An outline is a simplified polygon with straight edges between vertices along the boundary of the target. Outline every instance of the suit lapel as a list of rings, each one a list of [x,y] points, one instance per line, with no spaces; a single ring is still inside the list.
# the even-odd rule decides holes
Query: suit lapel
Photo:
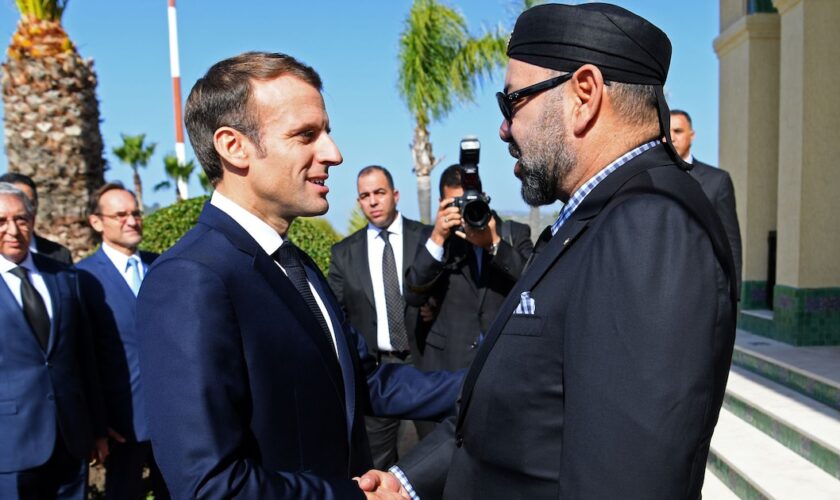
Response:
[[[0,279],[0,308],[5,309],[8,316],[14,323],[8,326],[4,325],[2,331],[16,332],[26,332],[29,338],[25,342],[33,342],[36,347],[40,350],[38,342],[25,317],[23,310],[18,304],[13,293],[4,280]]]
[[[355,274],[360,283],[365,295],[372,307],[375,307],[375,302],[371,276],[369,268],[367,229],[366,227],[360,234],[359,241],[351,246],[351,258],[349,263],[349,267],[355,270]]]
[[[110,289],[114,290],[118,290],[124,301],[132,300],[136,300],[136,297],[118,269],[101,248],[93,255],[100,270],[100,276],[104,279],[110,282]]]
[[[58,341],[58,335],[61,330],[61,316],[62,312],[61,301],[62,298],[56,275],[54,273],[45,271],[42,266],[35,264],[45,283],[52,303],[52,316],[50,326],[50,335],[47,346],[47,355],[49,355]]]
[[[291,309],[304,332],[317,347],[323,365],[332,381],[338,396],[343,399],[342,376],[335,352],[324,336],[322,328],[295,287],[275,262],[241,226],[221,210],[207,202],[198,221],[219,231],[238,249],[253,257],[252,266],[256,272],[262,276],[274,291],[279,299]],[[278,325],[279,329],[284,325]]]

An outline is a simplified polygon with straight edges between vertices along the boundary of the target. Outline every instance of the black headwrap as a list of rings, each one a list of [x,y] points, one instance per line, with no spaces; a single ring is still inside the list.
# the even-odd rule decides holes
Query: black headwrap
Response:
[[[508,45],[508,56],[527,63],[564,72],[574,72],[581,66],[588,63],[598,67],[606,80],[623,83],[651,85],[655,88],[661,136],[667,138],[668,149],[676,164],[685,169],[691,169],[677,154],[670,140],[670,112],[663,92],[671,57],[671,44],[666,34],[646,20],[618,6],[601,3],[591,3],[580,5],[543,4],[525,11],[518,19]]]

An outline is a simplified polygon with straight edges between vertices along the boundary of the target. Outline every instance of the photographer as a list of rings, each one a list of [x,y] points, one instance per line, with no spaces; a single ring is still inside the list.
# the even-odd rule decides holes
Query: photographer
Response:
[[[490,200],[481,193],[477,174],[467,180],[478,184],[462,186],[463,169],[460,164],[449,166],[442,174],[440,181],[440,206],[432,233],[407,273],[405,299],[409,304],[420,306],[432,300],[434,317],[425,340],[420,368],[426,370],[453,370],[470,366],[483,333],[487,331],[505,297],[518,279],[533,248],[529,226],[511,221],[503,221],[487,207],[489,217],[485,227],[481,229],[464,222],[462,210],[458,205],[475,187],[485,202]]]

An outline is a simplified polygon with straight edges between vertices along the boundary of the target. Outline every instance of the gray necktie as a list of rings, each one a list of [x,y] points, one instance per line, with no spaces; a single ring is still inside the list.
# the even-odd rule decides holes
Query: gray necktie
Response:
[[[386,244],[383,251],[382,268],[389,333],[392,350],[403,352],[409,350],[409,346],[404,318],[405,310],[405,302],[400,290],[397,268],[392,247],[389,240],[388,230],[381,230],[380,235]]]
[[[20,267],[16,267],[8,272],[20,279],[21,283],[21,295],[24,314],[36,337],[42,349],[46,351],[48,344],[50,329],[50,319],[43,299],[31,283],[27,269]]]

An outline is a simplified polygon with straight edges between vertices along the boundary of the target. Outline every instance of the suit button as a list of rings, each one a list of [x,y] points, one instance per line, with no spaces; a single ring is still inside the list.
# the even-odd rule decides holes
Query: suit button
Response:
[[[55,399],[53,394],[50,394],[47,396],[48,400],[53,401]]]
[[[459,433],[456,437],[456,447],[460,448],[463,444],[463,436],[460,434]]]
[[[51,363],[48,361],[46,361],[45,364],[46,367],[51,367]]]
[[[470,346],[470,349],[474,349],[478,347],[479,344],[478,341],[474,341]]]

